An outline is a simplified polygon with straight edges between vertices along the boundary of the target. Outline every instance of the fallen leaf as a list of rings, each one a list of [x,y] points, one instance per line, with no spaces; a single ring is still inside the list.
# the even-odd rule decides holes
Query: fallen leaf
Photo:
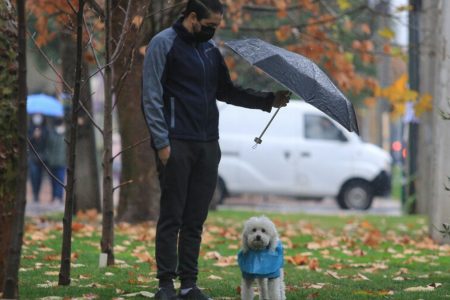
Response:
[[[358,273],[354,278],[354,280],[370,280],[369,278],[364,275],[360,273]]]
[[[306,284],[303,284],[303,288],[308,289],[308,288],[315,289],[321,289],[327,284],[323,283],[316,283],[312,284],[308,283],[304,283]]]
[[[316,271],[319,267],[319,262],[317,258],[314,258],[310,260],[308,266],[310,270]]]
[[[433,291],[437,288],[441,287],[443,285],[440,283],[432,283],[426,286],[422,286],[412,287],[404,289],[404,291],[411,292],[421,292],[426,291],[424,292]]]
[[[327,274],[336,279],[340,279],[344,277],[339,276],[337,272],[331,271],[327,270],[329,271],[326,271],[326,275]]]
[[[216,251],[209,251],[211,252],[207,252],[204,256],[205,261],[206,260],[211,259],[219,260],[222,257],[220,253]]]
[[[285,259],[288,262],[298,266],[300,265],[304,265],[308,264],[309,260],[309,258],[308,257],[301,254],[297,254],[294,256],[286,256]]]
[[[214,264],[214,266],[222,267],[226,267],[236,265],[236,256],[232,255],[234,256],[222,257],[220,258],[217,263]]]
[[[44,273],[45,275],[52,276],[57,276],[59,275],[59,271],[48,271]]]
[[[223,278],[219,276],[214,275],[210,275],[209,277],[208,275],[208,279],[215,280],[223,280]]]
[[[127,294],[121,295],[124,297],[134,297],[141,296],[147,298],[153,298],[154,296],[154,294],[146,291],[142,291],[140,292]]]
[[[48,281],[47,279],[46,283],[41,284],[37,284],[37,287],[46,288],[54,287],[58,286],[58,282],[56,281]]]

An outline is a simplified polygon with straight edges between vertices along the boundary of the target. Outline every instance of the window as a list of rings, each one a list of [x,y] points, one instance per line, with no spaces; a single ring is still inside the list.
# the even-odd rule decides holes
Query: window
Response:
[[[323,116],[309,114],[305,114],[305,138],[310,139],[324,140],[347,141],[347,140],[340,130],[327,118]]]

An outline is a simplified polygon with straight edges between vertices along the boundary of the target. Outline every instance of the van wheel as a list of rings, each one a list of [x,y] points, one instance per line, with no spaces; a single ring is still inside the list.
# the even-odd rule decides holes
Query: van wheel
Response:
[[[225,184],[222,178],[219,177],[217,183],[210,205],[210,210],[216,210],[218,205],[223,203],[226,195],[226,191]]]
[[[337,198],[337,202],[341,209],[345,209],[362,210],[366,210],[370,208],[372,204],[374,196],[373,190],[371,186],[367,181],[361,180],[352,180],[344,185],[341,190]]]

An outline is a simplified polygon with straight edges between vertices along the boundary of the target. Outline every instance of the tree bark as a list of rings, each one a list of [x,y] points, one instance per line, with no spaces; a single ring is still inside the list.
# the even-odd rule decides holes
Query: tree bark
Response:
[[[105,74],[104,93],[105,97],[104,102],[104,116],[103,139],[104,146],[103,167],[103,208],[102,229],[101,252],[107,254],[107,265],[114,265],[114,223],[112,173],[112,69],[110,64],[111,62],[111,0],[106,0],[104,13],[105,17]]]
[[[149,133],[141,108],[141,89],[143,57],[143,49],[157,32],[171,25],[184,5],[176,5],[182,2],[178,0],[170,3],[161,0],[155,1],[135,0],[132,6],[131,17],[151,15],[145,19],[141,29],[133,25],[126,37],[123,50],[119,58],[114,64],[114,83],[115,81],[120,132],[121,136],[122,149],[148,138]],[[133,223],[157,219],[159,212],[160,191],[156,167],[155,154],[148,141],[126,151],[121,155],[122,165],[121,182],[133,181],[129,184],[121,187],[118,211],[118,220]],[[117,41],[123,25],[123,12],[116,8],[113,12],[113,36]],[[116,5],[126,6],[126,0],[117,0]],[[163,10],[174,5],[173,9]]]
[[[79,6],[77,14],[77,46],[75,80],[74,93],[72,103],[72,112],[70,126],[69,160],[67,171],[67,186],[66,190],[67,194],[63,222],[63,239],[61,255],[61,264],[59,276],[59,285],[70,285],[71,242],[72,232],[72,220],[75,184],[75,176],[76,141],[78,122],[78,112],[80,108],[81,73],[83,46],[83,30],[84,0],[79,0]]]
[[[418,142],[417,173],[417,178],[416,182],[417,188],[416,214],[428,214],[430,209],[430,205],[433,183],[433,164],[429,162],[433,162],[433,112],[425,112],[420,118],[419,138]],[[439,74],[436,63],[436,53],[431,53],[427,52],[421,52],[420,59],[420,83],[419,90],[420,94],[428,93],[434,96],[435,92],[435,83]],[[434,1],[431,3],[423,3],[427,9],[423,9],[420,13],[420,37],[421,43],[425,43],[426,47],[435,48],[437,32],[435,31],[436,21],[434,17],[437,13],[438,2]]]
[[[100,199],[100,188],[95,139],[94,127],[85,112],[81,110],[78,116],[78,127],[76,153],[76,165],[77,165],[75,177],[78,183],[75,187],[75,192],[76,198],[74,202],[75,211],[93,209],[101,210]],[[76,43],[72,34],[68,33],[62,33],[61,39],[62,74],[65,80],[70,86],[74,86],[75,79],[76,57]],[[92,100],[90,86],[88,83],[80,93],[80,99],[92,116]],[[89,75],[89,71],[87,63],[83,60],[82,76],[85,83]],[[66,87],[64,92],[70,94]]]
[[[430,196],[430,232],[433,238],[439,242],[450,242],[448,239],[444,240],[441,234],[436,228],[443,228],[442,223],[450,223],[450,152],[447,150],[450,149],[450,89],[448,85],[450,78],[450,61],[448,51],[450,48],[450,1],[439,1],[425,0],[423,7],[435,7],[435,13],[433,16],[434,24],[433,28],[436,33],[436,37],[430,49],[435,49],[435,57],[430,58],[436,70],[436,79],[434,83],[433,98],[433,143],[432,180],[432,192]]]
[[[22,242],[24,214],[26,197],[27,159],[26,146],[26,85],[25,24],[24,1],[17,1],[18,29],[14,10],[10,1],[1,1],[0,6],[0,50],[1,56],[0,69],[2,81],[1,85],[11,89],[3,88],[0,92],[0,230],[0,293],[4,292],[4,298],[15,298],[18,294],[18,272]]]

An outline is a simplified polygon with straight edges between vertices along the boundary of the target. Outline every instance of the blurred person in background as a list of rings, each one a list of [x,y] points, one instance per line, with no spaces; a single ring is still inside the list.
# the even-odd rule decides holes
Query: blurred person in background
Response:
[[[33,146],[36,152],[29,148],[28,155],[28,165],[29,175],[32,187],[33,199],[33,203],[39,203],[39,195],[42,183],[43,171],[44,167],[36,154],[36,153],[37,153],[44,163],[48,162],[47,161],[46,150],[48,134],[48,130],[46,124],[46,120],[43,114],[32,114],[30,117],[30,125],[28,128],[28,138]]]
[[[53,175],[63,184],[65,179],[66,165],[66,153],[65,130],[65,126],[63,118],[54,119],[52,126],[48,130],[48,135],[46,147],[46,151],[47,163],[50,170]],[[64,188],[56,179],[52,177],[51,179],[52,189],[52,198],[51,200],[53,204],[63,204]]]

